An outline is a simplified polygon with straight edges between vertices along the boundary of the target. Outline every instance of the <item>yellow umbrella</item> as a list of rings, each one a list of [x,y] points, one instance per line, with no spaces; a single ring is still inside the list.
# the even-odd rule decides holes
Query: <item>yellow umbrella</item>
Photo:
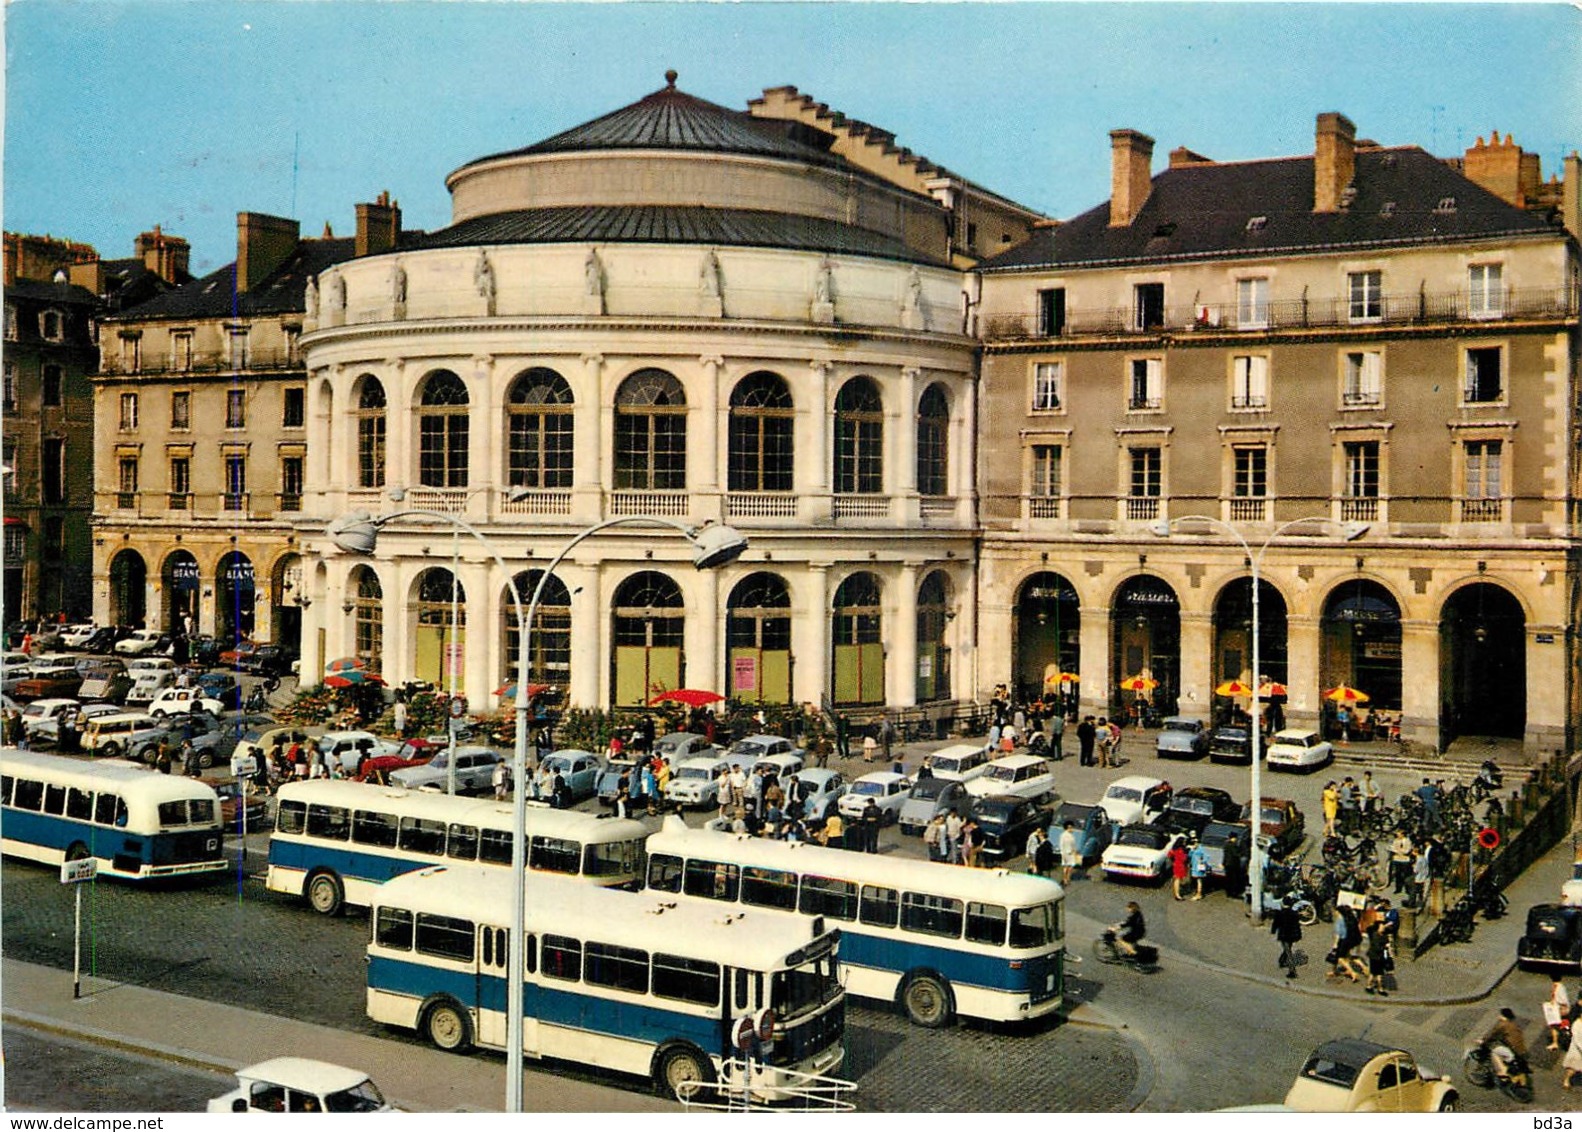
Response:
[[[1368,702],[1372,697],[1343,683],[1325,693],[1325,699],[1341,704],[1354,705]]]
[[[1159,682],[1155,679],[1139,675],[1123,679],[1119,685],[1121,690],[1139,692],[1151,690],[1157,687]]]
[[[1253,688],[1238,679],[1232,679],[1222,683],[1215,688],[1215,694],[1219,696],[1242,698],[1252,696]]]

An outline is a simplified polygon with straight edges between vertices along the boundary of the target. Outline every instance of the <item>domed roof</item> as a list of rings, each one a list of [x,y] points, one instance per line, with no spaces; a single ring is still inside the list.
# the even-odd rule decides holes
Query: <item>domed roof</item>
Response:
[[[735,153],[768,157],[829,166],[842,164],[839,160],[817,146],[794,138],[796,123],[758,117],[715,104],[676,89],[676,71],[666,72],[667,85],[627,106],[525,148],[491,155],[468,164],[475,165],[509,157],[619,149],[657,149]],[[813,132],[808,141],[821,137]]]

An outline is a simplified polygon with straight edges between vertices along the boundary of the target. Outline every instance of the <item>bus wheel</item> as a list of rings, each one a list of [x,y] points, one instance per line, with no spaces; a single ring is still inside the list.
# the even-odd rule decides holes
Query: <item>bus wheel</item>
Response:
[[[344,897],[342,884],[334,874],[329,872],[314,873],[308,880],[306,893],[310,904],[314,911],[326,916],[336,916],[342,909]]]
[[[930,1028],[939,1028],[949,1024],[953,1015],[951,997],[947,984],[935,975],[917,975],[908,981],[902,995],[902,1004],[909,1019],[915,1024]]]
[[[429,1008],[425,1018],[424,1029],[429,1040],[437,1048],[451,1052],[465,1052],[472,1044],[468,1017],[461,1007],[450,1001],[440,1001]]]
[[[655,1077],[660,1095],[680,1099],[683,1086],[691,1081],[704,1085],[713,1083],[712,1067],[707,1057],[694,1047],[687,1045],[677,1045],[661,1051],[658,1059]]]

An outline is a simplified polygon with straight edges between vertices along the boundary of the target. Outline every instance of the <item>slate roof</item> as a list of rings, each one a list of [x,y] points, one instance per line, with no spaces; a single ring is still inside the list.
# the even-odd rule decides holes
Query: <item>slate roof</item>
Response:
[[[139,320],[155,318],[191,319],[256,316],[304,311],[306,279],[332,266],[354,258],[355,239],[347,237],[300,241],[291,255],[256,287],[243,294],[234,294],[235,262],[114,316],[115,320]]]
[[[1131,225],[1110,228],[1108,201],[1058,227],[1036,231],[1029,241],[984,261],[978,269],[987,272],[1049,267],[1094,267],[1179,260],[1261,256],[1484,239],[1555,235],[1558,231],[1544,218],[1508,204],[1418,147],[1357,150],[1354,173],[1355,195],[1343,212],[1314,214],[1314,160],[1312,156],[1170,168],[1151,178],[1151,193]]]
[[[77,285],[22,278],[18,278],[3,289],[7,298],[32,300],[41,304],[64,303],[73,304],[98,305],[99,299],[92,291]]]
[[[446,247],[493,244],[619,242],[768,247],[878,256],[906,261],[933,262],[899,240],[872,231],[825,219],[766,211],[688,206],[645,205],[641,206],[582,206],[527,209],[480,216],[432,233],[413,243],[418,247]]]

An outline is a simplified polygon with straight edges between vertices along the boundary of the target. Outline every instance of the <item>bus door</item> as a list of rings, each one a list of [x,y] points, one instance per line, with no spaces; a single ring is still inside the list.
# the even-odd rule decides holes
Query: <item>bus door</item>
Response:
[[[479,946],[477,1031],[479,1045],[505,1049],[507,1040],[508,985],[506,979],[508,929],[491,927],[482,929]],[[524,979],[523,1002],[523,1051],[530,1056],[540,1056],[538,1017],[537,989],[532,980]],[[536,971],[536,936],[530,933],[526,936],[525,962],[528,972]]]

